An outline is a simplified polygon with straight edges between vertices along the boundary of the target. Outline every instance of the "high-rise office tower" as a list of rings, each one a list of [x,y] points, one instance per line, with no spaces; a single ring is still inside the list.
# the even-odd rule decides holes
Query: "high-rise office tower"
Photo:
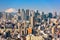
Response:
[[[28,8],[26,11],[26,20],[29,20],[29,14],[30,12]]]
[[[0,12],[0,19],[3,15],[2,12]]]
[[[43,20],[44,16],[44,12],[42,12],[42,15],[41,17]]]
[[[34,11],[32,9],[30,12],[30,23],[32,28],[33,26],[34,20],[33,22],[34,18]]]
[[[22,20],[25,20],[26,14],[25,15],[25,10],[23,8],[21,12],[22,16],[21,14]]]
[[[20,9],[18,9],[18,13],[20,14]]]
[[[18,10],[18,14],[17,12],[18,17],[18,21],[20,21],[22,19],[21,16],[21,12],[19,8]]]
[[[29,13],[29,9],[26,9],[26,14],[28,17]]]
[[[57,18],[57,12],[54,13],[54,18]]]
[[[53,15],[50,11],[48,14],[48,18],[52,18]]]
[[[12,13],[6,13],[6,18],[9,20],[11,20],[12,16],[13,17]]]
[[[9,19],[9,16],[8,18],[9,14],[10,13],[6,13],[6,18]]]
[[[36,10],[35,15],[35,17],[39,16],[41,14],[37,11],[39,10]]]

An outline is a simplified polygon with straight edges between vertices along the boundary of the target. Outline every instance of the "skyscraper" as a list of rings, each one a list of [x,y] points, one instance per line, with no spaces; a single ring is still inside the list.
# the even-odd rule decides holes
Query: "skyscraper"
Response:
[[[41,14],[37,11],[39,10],[36,10],[35,15],[35,17],[39,16]]]
[[[7,15],[4,11],[3,14],[3,20],[6,20],[7,17],[5,16]]]
[[[18,21],[20,21],[22,19],[21,16],[21,12],[19,8],[17,13],[18,17]]]
[[[18,13],[20,14],[20,9],[18,9]]]
[[[29,20],[29,14],[30,12],[28,8],[26,11],[26,20]]]
[[[51,12],[49,12],[48,15],[49,18],[53,18],[51,17],[53,16]]]
[[[11,20],[12,16],[13,17],[12,13],[6,13],[6,18],[9,20]]]
[[[3,15],[2,12],[0,12],[0,19]]]
[[[26,14],[28,17],[29,13],[29,9],[26,9]]]
[[[21,12],[22,14],[22,20],[25,20],[26,14],[25,15],[25,10],[23,8]]]
[[[54,12],[54,18],[57,18],[57,12]]]
[[[33,26],[34,20],[33,22],[34,18],[34,11],[32,9],[30,12],[30,19],[31,27],[33,27]]]

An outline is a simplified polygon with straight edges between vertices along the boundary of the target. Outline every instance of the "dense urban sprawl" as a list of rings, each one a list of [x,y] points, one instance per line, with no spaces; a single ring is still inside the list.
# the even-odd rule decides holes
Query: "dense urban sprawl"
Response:
[[[10,12],[12,13],[6,12],[0,12],[0,40],[60,40],[60,15],[57,15],[57,12],[51,13],[51,12],[44,14],[46,13],[42,12],[40,13],[37,9],[36,11],[27,9],[26,10],[22,9],[18,9],[18,12]]]

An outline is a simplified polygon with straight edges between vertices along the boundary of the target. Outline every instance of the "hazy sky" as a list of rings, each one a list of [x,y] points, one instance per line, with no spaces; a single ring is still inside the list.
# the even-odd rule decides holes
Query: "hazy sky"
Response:
[[[37,9],[41,11],[48,12],[56,11],[59,12],[60,10],[60,0],[0,0],[0,11],[2,11],[9,8],[13,8],[18,9],[20,8],[23,9],[21,8],[26,9],[33,9],[33,10]]]

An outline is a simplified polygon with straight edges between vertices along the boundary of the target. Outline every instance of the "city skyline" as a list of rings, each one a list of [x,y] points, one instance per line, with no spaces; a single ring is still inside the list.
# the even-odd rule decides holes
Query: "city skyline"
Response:
[[[1,4],[0,9],[0,11],[5,11],[6,9],[10,9],[10,8],[18,10],[19,8],[22,9],[30,9],[35,10],[44,11],[45,13],[52,12],[56,12],[54,11],[58,12],[59,15],[60,9],[60,5],[59,7],[60,1],[58,0],[0,0],[0,6]]]

